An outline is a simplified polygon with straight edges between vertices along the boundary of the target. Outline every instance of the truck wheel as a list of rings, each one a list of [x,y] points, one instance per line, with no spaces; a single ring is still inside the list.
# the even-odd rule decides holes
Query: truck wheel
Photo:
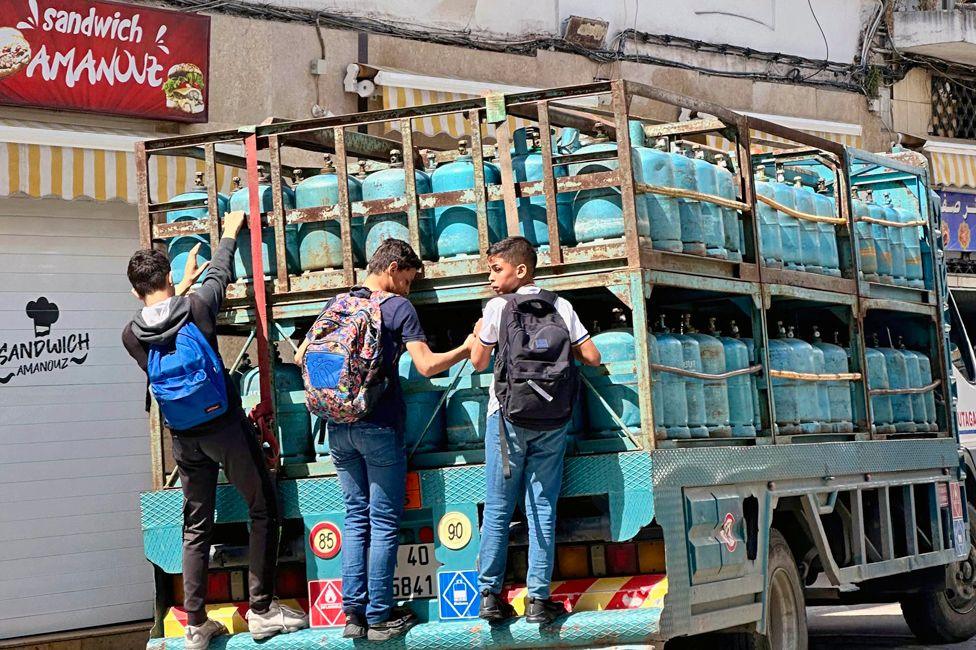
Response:
[[[970,546],[969,554],[966,558],[947,567],[947,589],[941,592],[915,594],[901,600],[901,606],[905,620],[915,636],[923,643],[943,644],[964,642],[976,635],[976,545],[976,508],[967,504],[969,518]]]
[[[770,529],[767,593],[767,616],[766,647],[770,650],[808,650],[808,635],[805,605],[801,580],[794,557],[783,535],[776,529]]]

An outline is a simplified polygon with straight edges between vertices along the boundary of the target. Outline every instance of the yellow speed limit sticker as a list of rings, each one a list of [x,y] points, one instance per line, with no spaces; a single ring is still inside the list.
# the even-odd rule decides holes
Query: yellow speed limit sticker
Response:
[[[471,521],[467,516],[460,512],[453,511],[445,514],[441,519],[438,525],[438,537],[441,544],[445,547],[451,550],[458,550],[463,548],[470,542],[473,531]]]
[[[309,535],[309,544],[312,551],[315,555],[323,559],[330,559],[336,556],[340,552],[342,541],[341,534],[337,526],[331,522],[325,521],[316,524],[312,529]]]

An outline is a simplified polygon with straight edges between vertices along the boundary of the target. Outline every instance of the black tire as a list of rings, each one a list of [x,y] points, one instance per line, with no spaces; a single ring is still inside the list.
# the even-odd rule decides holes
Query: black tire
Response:
[[[901,607],[906,623],[920,642],[936,644],[960,643],[976,636],[976,545],[976,508],[967,503],[969,519],[970,549],[968,557],[947,567],[948,588],[943,592],[915,594],[901,599]]]

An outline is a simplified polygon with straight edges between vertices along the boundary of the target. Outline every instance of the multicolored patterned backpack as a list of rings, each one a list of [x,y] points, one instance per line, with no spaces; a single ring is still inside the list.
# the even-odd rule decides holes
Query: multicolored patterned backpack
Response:
[[[382,373],[381,329],[382,325],[381,304],[395,294],[374,290],[367,298],[357,294],[355,287],[352,292],[338,296],[324,308],[310,330],[309,343],[303,359],[302,369],[306,392],[306,401],[309,411],[331,422],[348,423],[359,421],[370,412],[385,388],[388,380]]]

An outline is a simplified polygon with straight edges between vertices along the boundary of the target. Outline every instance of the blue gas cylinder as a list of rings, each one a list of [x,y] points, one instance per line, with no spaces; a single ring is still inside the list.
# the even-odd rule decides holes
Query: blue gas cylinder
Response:
[[[910,383],[906,358],[899,350],[892,348],[878,348],[879,352],[883,355],[888,375],[889,385],[891,389],[898,389],[911,388]],[[914,432],[915,428],[912,404],[912,396],[907,394],[890,395],[892,410],[893,421],[896,432]]]
[[[864,279],[871,282],[879,281],[877,251],[873,239],[872,225],[861,220],[871,215],[867,204],[858,198],[856,192],[852,192],[852,207],[855,225],[856,246],[860,260],[860,270]]]
[[[460,373],[462,377],[459,381],[458,387],[451,391],[446,401],[445,418],[446,446],[452,450],[462,450],[483,448],[485,441],[485,427],[490,386],[493,374],[493,357],[492,362],[484,372],[478,374],[470,363],[457,364],[449,370],[449,376],[453,379]]]
[[[170,239],[167,248],[174,284],[178,284],[183,278],[184,268],[190,250],[199,243],[201,247],[197,254],[197,264],[201,265],[212,258],[209,234],[195,234]],[[168,212],[166,218],[168,223],[187,221],[203,220],[210,216],[206,205],[201,207],[180,209]],[[183,201],[188,202],[208,199],[207,190],[203,182],[203,172],[197,172],[194,186],[188,191],[173,198],[171,202]],[[218,216],[223,217],[227,210],[228,200],[226,196],[217,194]]]
[[[398,369],[406,410],[404,425],[405,446],[408,453],[414,450],[415,444],[417,453],[426,453],[440,451],[445,445],[445,414],[441,404],[443,392],[432,384],[429,378],[423,376],[415,367],[409,352],[404,351],[399,360]]]
[[[877,347],[868,347],[865,351],[868,373],[868,389],[891,389],[885,357]],[[892,409],[891,396],[883,395],[871,395],[870,400],[873,413],[872,422],[872,432],[885,434],[895,432]]]
[[[683,253],[705,256],[707,252],[701,206],[699,201],[683,198],[678,200],[680,227]],[[672,167],[674,171],[674,186],[678,188],[693,191],[697,191],[696,167],[693,160],[682,153],[673,145],[671,155]]]
[[[915,288],[923,288],[920,231],[918,226],[907,226],[897,229],[901,235],[904,247],[906,272],[906,285]],[[920,220],[917,212],[907,208],[896,207],[897,220],[901,223],[912,223]]]
[[[907,279],[905,240],[903,234],[904,229],[896,226],[886,226],[891,254],[893,284],[907,286]],[[886,221],[898,223],[901,216],[890,202],[890,197],[885,196],[881,207]]]
[[[434,208],[435,248],[440,259],[464,255],[478,255],[479,243],[476,204],[460,205]],[[475,167],[465,140],[459,140],[458,145],[458,156],[454,161],[436,168],[430,177],[432,192],[437,193],[471,189],[475,187]],[[492,201],[487,203],[487,220],[489,244],[505,237],[506,229],[503,201]],[[501,173],[496,165],[486,162],[482,165],[485,185],[498,185],[501,181]]]
[[[280,452],[284,463],[310,462],[315,454],[311,430],[311,417],[305,403],[305,390],[300,368],[295,364],[282,362],[279,355],[275,353],[274,366],[274,380],[277,408],[276,426],[280,444]],[[242,405],[246,413],[260,402],[260,389],[259,368],[255,367],[246,373],[241,379]]]
[[[783,248],[781,232],[781,220],[777,211],[767,204],[757,200],[756,204],[759,222],[759,229],[761,253],[765,265],[771,268],[783,268]],[[775,200],[775,189],[773,185],[765,175],[762,167],[755,176],[755,192],[757,196],[764,196]]]
[[[801,259],[806,271],[813,273],[823,273],[823,268],[820,242],[820,235],[817,222],[801,219],[799,223],[800,253]],[[795,208],[798,212],[806,214],[816,214],[816,205],[815,196],[811,188],[804,188],[799,177],[794,180]]]
[[[924,403],[929,431],[939,431],[938,415],[936,409],[934,389],[923,393]],[[931,364],[927,356],[919,352],[916,352],[920,367],[920,378],[922,387],[928,386],[932,383],[933,379]]]
[[[801,433],[798,406],[799,395],[798,388],[798,381],[794,379],[777,377],[773,376],[771,380],[777,430],[780,435],[793,435]],[[770,367],[773,370],[794,371],[794,352],[792,347],[785,336],[785,329],[780,325],[780,338],[768,340]]]
[[[804,261],[801,253],[800,234],[800,221],[785,212],[777,210],[780,227],[784,268],[800,271],[805,270]],[[785,182],[785,175],[781,169],[777,171],[777,182],[773,184],[773,199],[782,206],[793,209],[797,209],[795,188]]]
[[[925,385],[922,381],[922,371],[918,353],[905,348],[904,343],[899,339],[899,350],[905,359],[909,388],[920,388]],[[911,400],[913,421],[915,426],[914,430],[918,432],[925,432],[929,430],[929,423],[927,419],[927,411],[925,401],[925,396],[921,393],[908,395]]]
[[[610,405],[617,417],[633,432],[640,429],[640,413],[636,369],[636,351],[633,331],[628,328],[616,328],[598,333],[591,339],[600,352],[603,364],[611,371],[607,375],[602,368],[584,368],[587,378],[602,398],[602,401],[588,389],[584,391],[588,426],[587,438],[595,439],[620,438],[621,427],[603,404],[603,400]],[[663,421],[663,411],[660,418],[655,413],[655,425]]]
[[[841,275],[839,264],[838,244],[835,224],[820,222],[816,224],[820,238],[820,246],[821,262],[824,273],[835,277]],[[814,195],[815,203],[815,212],[818,216],[834,218],[838,216],[834,197],[825,193],[825,183],[821,180]]]
[[[753,401],[751,375],[740,375],[726,379],[731,431],[733,437],[756,437],[756,428],[754,422],[754,399]],[[743,341],[735,337],[739,332],[734,320],[730,325],[733,337],[721,336],[716,324],[716,318],[711,318],[710,327],[713,336],[719,340],[723,346],[725,357],[725,372],[744,369],[750,366],[749,349]]]
[[[708,434],[704,387],[704,380],[692,377],[684,377],[688,416],[688,425],[691,438],[707,438]],[[681,333],[672,335],[682,344],[682,369],[699,373],[703,372],[701,351],[699,343],[695,338],[684,333],[683,328]]]
[[[815,433],[821,431],[821,403],[820,382],[813,381],[797,380],[797,411],[801,433]],[[817,373],[816,361],[814,349],[810,344],[795,337],[794,329],[791,325],[788,330],[786,341],[791,348],[793,353],[792,370],[801,373]]]
[[[702,222],[703,235],[706,247],[706,255],[721,259],[728,259],[728,251],[725,246],[725,232],[722,212],[718,205],[704,201],[700,201],[699,206]],[[690,152],[695,172],[695,180],[697,191],[713,196],[718,194],[718,184],[716,174],[716,166],[708,162],[704,156],[704,151],[696,147]]]
[[[513,134],[514,152],[512,156],[512,169],[516,182],[534,182],[543,180],[544,165],[540,147],[539,132],[535,126],[516,129]],[[548,246],[549,240],[545,198],[543,195],[518,198],[518,215],[521,233],[535,246]],[[558,233],[562,244],[571,244],[573,240],[573,193],[563,192],[556,195]],[[567,176],[568,172],[564,166],[555,166],[552,171],[555,178]]]
[[[725,234],[725,247],[728,252],[728,259],[737,262],[742,261],[743,224],[739,212],[733,208],[719,207]],[[738,200],[738,193],[736,187],[736,177],[730,169],[728,158],[720,153],[716,158],[716,166],[715,170],[718,195],[726,199]]]
[[[235,262],[235,274],[238,279],[252,278],[252,264],[250,231],[243,228],[237,239],[237,247],[234,258]],[[270,226],[262,228],[262,261],[265,277],[277,276],[277,256],[275,242],[274,228]],[[289,273],[298,273],[300,268],[297,229],[295,225],[285,225],[286,264]],[[234,182],[239,189],[232,193],[229,202],[229,211],[243,211],[246,215],[250,215],[250,204],[249,189],[241,184],[240,179],[235,177]],[[273,196],[270,179],[263,171],[259,179],[258,192],[262,213],[272,212],[273,208]],[[294,191],[282,182],[282,204],[285,211],[294,208]]]
[[[688,424],[688,413],[686,381],[683,376],[668,372],[652,370],[652,377],[656,384],[660,386],[660,401],[654,401],[655,419],[660,412],[665,435],[668,439],[690,438],[691,434]],[[660,323],[659,331],[649,336],[653,342],[652,353],[652,363],[674,368],[684,368],[682,342],[669,333],[662,315]]]
[[[639,222],[648,223],[653,249],[682,253],[681,222],[678,198],[651,193],[637,194],[636,207]],[[644,147],[634,147],[634,159],[635,181],[651,185],[675,187],[675,174],[671,156],[667,151],[667,139],[662,139],[656,148]]]
[[[888,228],[881,224],[871,223],[871,238],[874,244],[878,270],[878,282],[893,283],[892,268],[892,252],[889,237]],[[873,219],[885,220],[885,210],[873,200],[873,193],[869,190],[867,194],[867,205],[869,217]]]
[[[760,403],[760,376],[756,374],[749,375],[750,383],[750,390],[752,395],[753,409],[753,422],[757,436],[762,433],[762,409]],[[746,346],[747,350],[749,363],[753,366],[757,362],[755,344],[753,338],[741,337],[741,332],[733,320],[731,326],[732,337],[741,341]]]
[[[817,431],[824,433],[829,433],[833,431],[832,425],[830,421],[831,416],[830,409],[830,400],[827,382],[823,381],[813,382],[817,392],[817,412],[816,417],[818,418]],[[813,357],[814,372],[818,374],[826,374],[824,354],[821,349],[811,344]]]
[[[826,385],[829,404],[830,417],[829,422],[831,431],[838,433],[847,433],[853,431],[853,414],[851,394],[851,382],[847,380],[838,380],[827,382],[820,382]],[[844,374],[849,372],[849,363],[847,353],[844,348],[837,344],[839,333],[835,332],[835,344],[824,342],[821,338],[819,330],[815,328],[813,346],[822,352],[824,360],[824,372],[831,374]]]
[[[342,235],[339,219],[331,219],[323,222],[305,223],[299,225],[297,233],[300,269],[303,272],[342,267]],[[338,176],[330,155],[325,154],[325,164],[319,174],[303,180],[295,186],[295,208],[327,207],[335,205],[339,203]],[[350,216],[351,235],[354,264],[361,266],[365,263],[363,223],[362,217]],[[353,176],[347,176],[347,189],[350,203],[362,200],[361,183]]]
[[[390,153],[390,168],[370,173],[362,183],[362,196],[364,201],[406,197],[405,174],[401,152],[394,148]],[[365,218],[364,228],[365,236],[365,257],[368,262],[381,243],[387,239],[393,238],[410,242],[408,216],[406,212],[371,215]],[[418,210],[418,233],[421,251],[417,251],[423,259],[433,259],[432,237],[433,227],[431,209]],[[424,172],[418,169],[414,172],[416,193],[421,194],[431,193],[430,177]]]
[[[732,437],[730,420],[727,379],[709,379],[703,381],[703,390],[705,402],[706,419],[705,423],[711,438]],[[698,342],[703,373],[714,375],[719,375],[726,372],[725,348],[721,341],[716,337],[698,332],[691,324],[691,314],[685,314],[684,325],[687,335]]]

